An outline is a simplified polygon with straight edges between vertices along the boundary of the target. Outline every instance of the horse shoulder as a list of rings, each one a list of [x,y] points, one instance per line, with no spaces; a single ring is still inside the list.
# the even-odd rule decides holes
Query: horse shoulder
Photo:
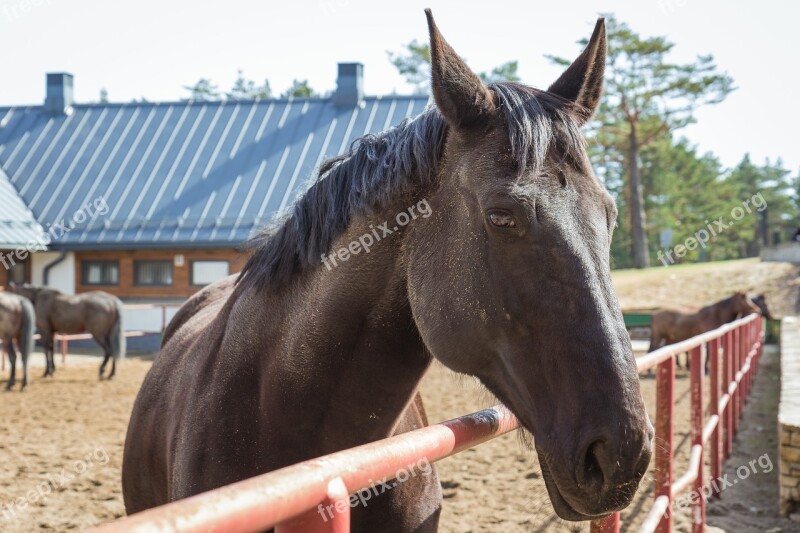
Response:
[[[236,279],[238,275],[232,275],[209,285],[199,291],[189,298],[179,309],[168,324],[164,332],[162,342],[162,347],[172,338],[175,333],[185,325],[188,321],[202,310],[215,302],[226,301],[232,292]]]

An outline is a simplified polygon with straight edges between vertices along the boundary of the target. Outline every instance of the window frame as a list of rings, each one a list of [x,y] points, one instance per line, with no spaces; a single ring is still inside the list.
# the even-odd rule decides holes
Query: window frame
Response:
[[[133,261],[133,286],[138,287],[173,287],[175,283],[174,270],[174,261],[167,259],[137,259]],[[139,279],[140,268],[145,264],[155,264],[155,263],[168,265],[171,279],[170,283],[141,283]]]
[[[81,285],[86,286],[93,286],[91,287],[99,286],[114,287],[120,285],[120,264],[119,260],[107,259],[81,259]],[[116,267],[117,273],[117,281],[114,283],[99,282],[99,283],[90,282],[88,278],[89,269],[92,265],[96,265],[98,264]]]
[[[196,283],[194,278],[195,274],[194,271],[194,267],[195,263],[223,263],[227,264],[228,276],[231,272],[231,262],[226,259],[200,259],[193,259],[189,261],[189,282],[192,287],[204,287],[215,282],[213,281],[206,283]]]

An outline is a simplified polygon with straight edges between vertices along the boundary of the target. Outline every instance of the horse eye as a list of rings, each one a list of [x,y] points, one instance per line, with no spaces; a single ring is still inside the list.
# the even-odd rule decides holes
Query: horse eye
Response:
[[[513,215],[510,212],[502,210],[491,210],[488,214],[489,219],[491,223],[495,226],[503,228],[512,228],[516,227],[516,222]]]

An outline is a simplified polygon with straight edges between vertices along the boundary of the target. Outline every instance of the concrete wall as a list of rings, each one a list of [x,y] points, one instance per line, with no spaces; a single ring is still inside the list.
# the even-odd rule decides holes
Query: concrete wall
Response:
[[[66,294],[75,294],[75,254],[69,251],[66,255],[64,260],[50,270],[47,286],[57,289]],[[44,268],[60,257],[60,253],[49,251],[47,252],[36,252],[31,257],[31,283],[34,285],[44,285]]]
[[[790,242],[768,247],[761,248],[761,259],[764,261],[779,262],[789,262],[797,264],[800,264],[800,242]]]
[[[136,331],[159,332],[162,330],[163,312],[159,307],[155,309],[125,309],[123,316],[123,326],[126,331]],[[177,304],[170,304],[166,309],[166,323],[168,323],[176,313],[180,305],[178,302]]]
[[[781,397],[778,416],[779,432],[780,508],[782,514],[787,515],[800,511],[800,319],[796,317],[787,317],[783,319],[781,330],[781,372],[782,376]]]

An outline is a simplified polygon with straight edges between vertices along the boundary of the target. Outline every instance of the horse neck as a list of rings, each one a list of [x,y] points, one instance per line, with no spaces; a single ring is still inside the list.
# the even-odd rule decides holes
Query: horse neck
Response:
[[[710,307],[714,309],[714,314],[717,318],[717,323],[716,328],[735,319],[738,313],[734,309],[732,298],[726,298]]]
[[[255,352],[268,354],[262,361],[261,409],[280,419],[292,420],[293,426],[281,435],[283,454],[295,444],[307,455],[327,453],[388,436],[392,433],[402,413],[413,397],[419,382],[431,361],[414,323],[407,297],[405,274],[401,259],[402,239],[389,237],[374,244],[369,253],[362,252],[343,261],[310,269],[284,288],[264,291],[243,298],[244,306],[237,311],[255,316],[267,314],[273,325],[260,336]],[[370,231],[369,224],[376,226],[389,218],[377,217],[354,224],[332,247],[333,252],[345,248]],[[292,396],[291,403],[285,400],[286,393]]]

